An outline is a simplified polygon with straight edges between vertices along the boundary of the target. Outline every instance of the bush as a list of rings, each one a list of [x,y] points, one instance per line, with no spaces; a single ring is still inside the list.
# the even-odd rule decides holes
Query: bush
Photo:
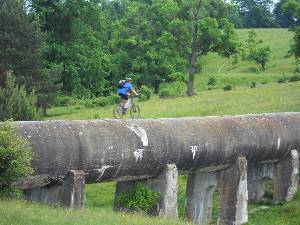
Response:
[[[132,190],[129,192],[125,192],[121,194],[119,196],[117,201],[119,206],[125,207],[126,209],[134,211],[143,211],[147,213],[150,213],[155,207],[158,200],[159,194],[156,192],[149,190],[144,183],[140,182],[137,182],[134,186]]]
[[[171,82],[186,82],[187,80],[187,75],[183,73],[179,72],[175,72],[169,75],[168,76],[168,81]]]
[[[87,108],[98,107],[103,107],[108,105],[112,105],[117,103],[121,100],[120,99],[117,95],[111,95],[113,96],[101,97],[97,97],[97,98],[81,100],[82,104]]]
[[[18,136],[13,130],[8,122],[0,124],[0,196],[11,197],[16,193],[15,191],[16,189],[13,185],[13,183],[22,178],[32,174],[33,170],[31,167],[31,161],[34,155],[24,139]]]
[[[55,102],[54,101],[54,106],[68,106],[74,104],[74,99],[72,97],[61,95],[62,96],[57,96]]]
[[[233,89],[232,85],[228,84],[226,85],[222,88],[226,91],[232,90]]]
[[[208,81],[208,85],[211,86],[216,86],[217,81],[215,77],[210,77]]]
[[[293,82],[300,81],[300,75],[295,75],[291,77],[290,77],[288,81],[291,82]]]
[[[182,82],[176,82],[172,83],[169,83],[168,86],[167,86],[161,90],[160,95],[159,93],[160,98],[169,97],[175,97],[184,96],[186,92],[186,84]]]
[[[0,122],[8,119],[19,120],[41,120],[41,115],[36,106],[37,99],[35,94],[33,90],[28,96],[24,87],[22,86],[18,86],[15,82],[15,80],[11,72],[8,72],[6,77],[5,88],[1,89],[0,87]]]
[[[139,98],[140,101],[146,101],[150,99],[152,94],[153,94],[152,90],[146,86],[144,85],[142,85],[139,92],[141,95]]]
[[[276,82],[280,83],[284,83],[287,82],[288,78],[284,75]]]
[[[208,84],[208,90],[210,90],[215,89],[217,82],[216,78],[214,77],[210,77],[207,84]]]

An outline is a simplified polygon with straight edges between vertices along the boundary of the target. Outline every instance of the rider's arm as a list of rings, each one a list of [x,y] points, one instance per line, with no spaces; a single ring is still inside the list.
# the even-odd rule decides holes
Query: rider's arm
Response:
[[[138,93],[133,89],[131,89],[131,93],[132,92],[136,95],[138,95]]]

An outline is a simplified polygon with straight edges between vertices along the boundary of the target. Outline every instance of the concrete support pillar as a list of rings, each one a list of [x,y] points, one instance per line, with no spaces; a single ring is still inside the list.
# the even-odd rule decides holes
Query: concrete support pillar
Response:
[[[62,206],[74,208],[81,208],[84,206],[85,198],[85,193],[84,195],[85,187],[85,172],[76,170],[70,170],[67,175],[61,182],[49,185],[49,186],[33,188],[24,190],[24,197],[26,200],[33,201]]]
[[[238,225],[246,223],[248,221],[247,202],[248,197],[247,188],[247,161],[245,157],[239,157],[236,161],[234,165],[227,169],[220,172],[218,185],[220,190],[220,209],[218,221],[218,225]]]
[[[278,203],[292,200],[296,193],[299,180],[299,154],[296,150],[292,150],[288,158],[284,160],[277,162],[269,162],[257,164],[250,164],[248,167],[248,186],[249,200],[254,201],[258,201],[262,200],[265,192],[265,188],[264,184],[267,178],[272,179],[274,188],[273,199],[274,203]]]
[[[185,216],[188,220],[192,221],[197,224],[209,224],[212,216],[212,197],[213,191],[217,184],[217,172],[213,171],[214,172],[207,172],[193,171],[189,173],[188,178],[186,191],[186,195]]]
[[[299,158],[298,153],[296,150],[292,150],[288,158],[277,163],[275,169],[274,192],[273,199],[275,203],[278,203],[286,201],[291,201],[296,194],[299,180]]]
[[[175,164],[167,164],[164,170],[156,177],[152,179],[149,183],[150,188],[154,191],[160,193],[160,198],[158,204],[159,207],[157,212],[159,216],[164,217],[171,218],[178,217],[178,208],[177,204],[178,188],[178,170]]]
[[[247,177],[248,183],[248,197],[249,201],[253,201],[256,202],[262,200],[263,197],[265,193],[265,183],[267,179],[268,178],[272,180],[274,180],[274,170],[275,162],[264,162],[266,163],[254,164],[249,164],[248,167],[248,179]]]
[[[160,197],[156,208],[150,213],[153,215],[158,215],[164,217],[173,218],[178,216],[177,201],[178,179],[178,172],[177,168],[175,164],[168,164],[162,172],[158,176],[151,179],[139,180],[125,181],[117,182],[116,190],[115,194],[114,209],[117,210],[126,211],[127,209],[123,206],[118,204],[118,199],[121,194],[128,191],[132,190],[137,182],[143,182],[152,190],[159,193]]]

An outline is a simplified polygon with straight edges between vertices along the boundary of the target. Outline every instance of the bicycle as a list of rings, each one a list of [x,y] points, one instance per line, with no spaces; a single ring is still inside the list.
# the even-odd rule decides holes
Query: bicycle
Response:
[[[140,108],[139,106],[135,104],[135,98],[139,96],[130,96],[129,101],[129,107],[128,105],[127,111],[129,111],[131,119],[138,119],[140,114]],[[113,114],[116,119],[120,119],[127,114],[124,114],[123,111],[123,102],[121,101],[120,103],[115,106],[113,110]]]

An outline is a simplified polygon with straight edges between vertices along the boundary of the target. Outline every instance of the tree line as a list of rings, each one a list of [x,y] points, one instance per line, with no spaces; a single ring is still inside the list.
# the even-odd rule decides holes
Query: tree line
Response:
[[[117,81],[129,76],[135,80],[138,87],[145,85],[154,89],[158,94],[161,82],[181,81],[187,83],[187,92],[189,96],[194,94],[194,76],[199,69],[197,62],[210,51],[227,57],[238,54],[242,46],[238,39],[234,27],[297,27],[299,20],[295,19],[295,7],[290,6],[282,7],[289,0],[282,0],[274,5],[271,0],[237,0],[229,3],[221,0],[46,0],[0,0],[0,89],[5,87],[6,74],[13,74],[15,78],[9,78],[11,86],[12,81],[23,87],[30,93],[34,88],[37,105],[43,109],[44,113],[57,94],[69,95],[79,98],[89,98],[101,96],[108,96],[114,92]],[[267,55],[268,49],[262,50],[250,51],[254,60],[262,60],[253,53]],[[253,47],[257,41],[252,40]]]

